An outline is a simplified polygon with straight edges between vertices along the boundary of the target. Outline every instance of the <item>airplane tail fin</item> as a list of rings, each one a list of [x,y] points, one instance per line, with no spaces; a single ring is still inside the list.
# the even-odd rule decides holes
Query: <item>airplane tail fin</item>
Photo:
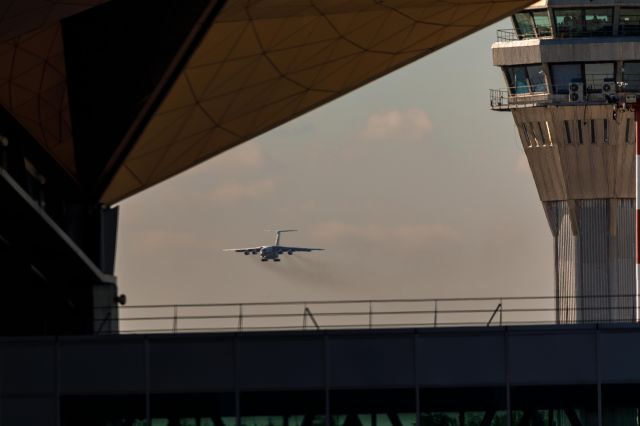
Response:
[[[292,229],[288,229],[286,230],[265,230],[271,232],[275,232],[276,234],[275,246],[279,246],[280,244],[281,233],[286,232],[294,232],[298,230]]]

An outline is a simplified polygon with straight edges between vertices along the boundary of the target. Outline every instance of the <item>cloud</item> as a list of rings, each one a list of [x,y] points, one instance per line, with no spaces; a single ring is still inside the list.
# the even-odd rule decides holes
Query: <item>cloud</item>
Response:
[[[393,110],[369,116],[366,127],[361,131],[360,135],[362,139],[375,141],[382,140],[387,140],[394,141],[398,140],[407,141],[418,141],[423,139],[432,131],[432,123],[427,113],[421,109],[413,108],[403,110]]]
[[[234,204],[244,201],[249,200],[261,199],[273,193],[275,189],[275,180],[271,178],[246,183],[236,182],[230,182],[221,184],[216,187],[208,194],[208,198],[214,202],[227,205]]]
[[[357,225],[340,222],[327,222],[317,225],[312,232],[314,240],[329,242],[344,240],[358,240],[370,243],[380,244],[384,243],[393,244],[415,248],[450,241],[456,241],[460,239],[459,234],[448,226],[440,224],[424,224],[391,226],[383,225]]]

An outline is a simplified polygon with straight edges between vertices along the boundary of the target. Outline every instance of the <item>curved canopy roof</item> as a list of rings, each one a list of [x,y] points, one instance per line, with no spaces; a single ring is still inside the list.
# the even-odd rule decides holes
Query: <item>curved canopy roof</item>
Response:
[[[0,102],[91,196],[107,204],[115,203],[363,85],[514,12],[530,4],[531,0],[460,0],[456,2],[433,0],[247,0],[172,2],[162,10],[156,1],[142,0],[134,4],[156,8],[156,13],[146,15],[159,22],[139,22],[139,17],[148,10],[136,10],[127,0],[113,0],[90,10],[51,24],[45,19],[37,29],[0,44]],[[121,21],[122,28],[114,29],[114,19]]]

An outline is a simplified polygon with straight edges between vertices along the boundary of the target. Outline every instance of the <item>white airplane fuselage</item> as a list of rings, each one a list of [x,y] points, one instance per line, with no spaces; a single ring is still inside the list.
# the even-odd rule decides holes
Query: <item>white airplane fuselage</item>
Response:
[[[260,246],[244,248],[228,249],[224,249],[223,251],[243,252],[246,255],[256,255],[260,254],[261,258],[261,261],[273,260],[275,263],[280,261],[279,255],[286,253],[291,255],[297,252],[310,252],[324,249],[318,248],[294,247],[280,245],[280,241],[281,233],[286,232],[292,232],[296,230],[277,230],[275,242],[273,245]]]
[[[280,246],[262,246],[259,252],[262,261],[266,261],[271,260],[276,261],[280,261],[279,255],[288,251],[282,249]],[[289,255],[293,254],[292,252],[288,252]]]

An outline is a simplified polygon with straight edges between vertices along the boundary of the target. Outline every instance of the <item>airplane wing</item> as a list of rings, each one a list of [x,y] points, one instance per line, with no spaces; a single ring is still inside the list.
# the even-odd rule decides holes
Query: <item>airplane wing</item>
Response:
[[[228,252],[240,252],[244,253],[249,252],[255,252],[255,253],[259,252],[262,248],[263,247],[254,247],[250,248],[239,248],[227,249],[223,249],[223,251]]]
[[[302,252],[321,251],[325,249],[319,248],[313,248],[293,247],[279,246],[278,249],[283,252]]]

